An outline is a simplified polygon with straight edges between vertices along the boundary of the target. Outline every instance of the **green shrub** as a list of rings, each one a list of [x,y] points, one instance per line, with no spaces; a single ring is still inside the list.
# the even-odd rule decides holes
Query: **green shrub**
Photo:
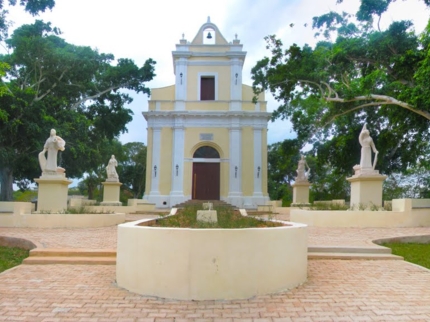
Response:
[[[339,211],[343,211],[348,210],[348,206],[338,203],[314,203],[308,208],[311,210],[326,210]]]

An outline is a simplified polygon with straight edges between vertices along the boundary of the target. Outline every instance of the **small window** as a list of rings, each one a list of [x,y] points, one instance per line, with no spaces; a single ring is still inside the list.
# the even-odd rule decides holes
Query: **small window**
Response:
[[[201,77],[200,88],[200,100],[215,100],[215,79],[212,75],[212,77],[204,76],[205,77]]]

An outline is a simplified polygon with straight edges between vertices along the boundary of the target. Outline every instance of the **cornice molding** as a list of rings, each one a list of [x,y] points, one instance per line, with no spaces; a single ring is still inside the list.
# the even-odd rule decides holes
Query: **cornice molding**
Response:
[[[215,117],[230,118],[235,117],[240,118],[245,117],[249,117],[270,118],[272,113],[268,112],[250,111],[145,111],[141,113],[148,117],[166,117],[183,118],[185,119],[191,117]]]
[[[234,111],[209,111],[205,112],[193,111],[171,111],[167,112],[163,111],[150,111],[148,112],[142,112],[148,124],[148,128],[153,128],[168,127],[172,128],[181,127],[187,128],[196,127],[217,128],[238,129],[242,127],[252,127],[255,129],[267,129],[267,124],[272,114],[268,112],[256,112]]]
[[[200,57],[218,57],[237,58],[241,58],[245,59],[247,52],[243,51],[234,51],[212,52],[203,52],[183,51],[172,51],[172,56],[175,58],[179,58]]]

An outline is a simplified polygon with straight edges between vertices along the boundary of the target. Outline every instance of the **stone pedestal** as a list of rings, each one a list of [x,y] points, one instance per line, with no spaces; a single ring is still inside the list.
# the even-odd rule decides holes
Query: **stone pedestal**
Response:
[[[119,182],[107,181],[106,182],[102,182],[104,188],[103,189],[103,202],[101,202],[101,205],[106,206],[121,206],[122,204],[120,201],[120,186],[123,184]]]
[[[345,179],[351,183],[351,194],[350,207],[357,209],[365,208],[363,210],[372,206],[382,206],[382,190],[383,182],[387,177],[378,173],[371,173],[367,174],[363,173],[362,174],[353,176]]]
[[[216,223],[217,221],[217,211],[215,210],[198,210],[197,213],[197,221],[200,221],[212,223]]]
[[[49,212],[54,213],[63,212],[67,209],[68,187],[73,181],[67,179],[64,174],[60,174],[56,175],[43,175],[39,178],[34,180],[38,185],[38,191],[37,212]]]
[[[309,204],[309,188],[311,184],[306,180],[307,181],[297,181],[292,185],[293,189],[293,202],[290,206],[300,205],[304,205]]]

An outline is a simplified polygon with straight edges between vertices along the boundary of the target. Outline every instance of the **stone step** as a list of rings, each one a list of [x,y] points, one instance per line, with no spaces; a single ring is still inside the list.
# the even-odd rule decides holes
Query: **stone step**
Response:
[[[312,260],[319,259],[331,259],[354,260],[403,260],[403,257],[395,255],[390,254],[378,253],[345,253],[325,252],[327,253],[321,252],[308,252],[308,259]]]
[[[48,248],[46,249],[34,249],[30,251],[30,256],[23,261],[23,264],[60,264],[93,265],[116,265],[116,249],[60,249]],[[308,246],[308,259],[338,259],[351,260],[355,259],[366,260],[403,260],[403,257],[391,254],[391,249],[387,248],[363,247],[346,247],[326,246],[322,247],[312,246]]]
[[[87,249],[63,248],[59,249],[53,248],[37,248],[31,250],[29,256],[32,257],[112,257],[116,258],[116,249]]]
[[[110,257],[84,257],[74,256],[70,257],[62,256],[52,256],[46,257],[42,256],[40,257],[34,256],[36,257],[29,257],[23,260],[23,264],[30,265],[41,265],[56,264],[79,265],[116,265],[116,257],[108,256]]]
[[[29,258],[24,259],[23,264],[60,264],[95,265],[116,265],[116,249],[76,249],[70,248],[58,249],[52,248],[40,249],[41,248],[31,249]]]
[[[212,203],[214,207],[220,206],[234,208],[232,209],[236,209],[236,207],[224,201],[220,200],[198,200],[192,199],[176,205],[171,208],[183,208],[187,206],[201,205],[204,203]]]
[[[308,246],[308,252],[315,253],[349,253],[372,254],[391,254],[391,249],[386,247],[369,247],[339,246]]]

